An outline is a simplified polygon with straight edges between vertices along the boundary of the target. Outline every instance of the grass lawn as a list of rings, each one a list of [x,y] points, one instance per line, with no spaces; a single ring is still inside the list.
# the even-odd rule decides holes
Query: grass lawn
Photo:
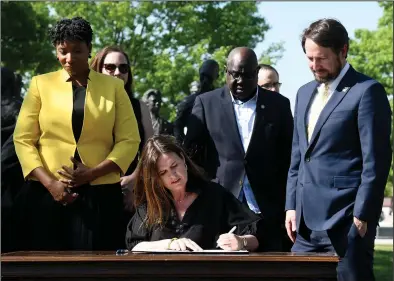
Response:
[[[375,273],[376,281],[392,281],[393,279],[393,245],[376,245],[375,248],[375,252],[374,269]]]

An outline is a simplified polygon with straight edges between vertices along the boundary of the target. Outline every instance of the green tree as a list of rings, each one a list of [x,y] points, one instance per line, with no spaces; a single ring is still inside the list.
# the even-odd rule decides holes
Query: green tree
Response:
[[[393,139],[394,129],[394,118],[393,116],[392,124],[391,137],[391,141],[393,153],[392,157],[392,165],[390,170],[389,175],[386,186],[385,192],[385,196],[393,196],[394,178],[394,172],[393,174],[394,168],[394,143]],[[390,107],[391,105],[391,111],[394,112],[394,100],[392,97]]]
[[[383,15],[380,19],[376,30],[359,29],[355,31],[355,38],[350,43],[349,59],[352,64],[357,70],[366,74],[377,80],[383,84],[388,94],[392,96],[393,90],[393,11],[393,3],[385,2],[378,3],[383,9]]]
[[[391,106],[393,110],[393,95],[393,2],[380,2],[379,4],[383,9],[383,15],[379,20],[378,26],[376,30],[359,29],[355,31],[355,38],[350,43],[349,61],[357,70],[373,78],[382,83],[385,88],[388,95],[391,100]],[[385,192],[386,196],[392,195],[393,193],[394,178],[393,174],[394,162],[393,162]],[[394,118],[391,123],[393,124],[391,143],[392,142],[394,152],[393,134],[394,128]]]
[[[49,4],[56,12],[58,17],[83,15],[92,25],[96,40],[94,50],[113,44],[120,45],[130,56],[135,83],[134,87],[136,94],[140,96],[151,87],[161,90],[165,99],[162,113],[171,119],[175,118],[175,106],[185,95],[189,94],[189,86],[191,82],[198,79],[198,68],[204,58],[216,58],[222,66],[228,53],[234,46],[248,46],[253,48],[259,42],[263,41],[265,32],[270,28],[264,18],[258,15],[256,3],[252,2],[178,2],[165,1],[161,2],[91,2],[87,3],[75,2],[57,2]],[[223,74],[217,83],[221,85],[224,81]]]
[[[52,70],[56,64],[56,60],[54,54],[51,57],[52,47],[47,36],[47,28],[50,22],[48,7],[43,3],[36,3],[33,5],[28,2],[1,2],[1,41],[2,65],[22,74],[26,75],[46,72]]]
[[[278,61],[282,58],[284,50],[284,46],[283,48],[284,42],[282,41],[280,42],[271,44],[267,49],[263,51],[260,57],[259,62],[264,64],[271,65],[275,66]]]
[[[216,59],[223,67],[228,51],[237,46],[247,46],[254,48],[256,44],[264,40],[264,34],[270,28],[264,18],[258,14],[256,2],[219,2],[193,1],[177,2],[167,1],[99,2],[78,2],[54,1],[31,3],[12,2],[28,15],[31,9],[43,12],[43,4],[46,8],[45,19],[49,19],[52,24],[57,20],[66,17],[82,16],[90,22],[94,33],[93,56],[100,49],[108,45],[118,45],[126,51],[130,58],[134,81],[134,90],[137,96],[141,96],[145,91],[151,88],[159,89],[163,93],[164,101],[162,109],[162,114],[171,120],[175,117],[175,106],[185,95],[189,94],[189,84],[198,79],[198,69],[203,60],[209,58]],[[23,44],[13,48],[15,57],[21,58],[20,53],[25,52]],[[42,48],[44,38],[32,38],[34,48]],[[276,47],[267,50],[264,55],[268,58],[272,52],[273,60],[278,59]],[[42,64],[46,65],[46,69],[52,69],[59,66],[43,59]],[[44,68],[38,69],[28,65],[25,67],[35,74],[42,73]],[[32,22],[39,22],[39,13],[32,14]],[[222,71],[217,86],[224,84],[224,76]],[[40,32],[48,30],[48,24],[41,24]],[[10,35],[15,34],[15,28],[10,28]],[[45,48],[47,56],[51,58],[50,51]],[[16,47],[19,53],[15,52]]]

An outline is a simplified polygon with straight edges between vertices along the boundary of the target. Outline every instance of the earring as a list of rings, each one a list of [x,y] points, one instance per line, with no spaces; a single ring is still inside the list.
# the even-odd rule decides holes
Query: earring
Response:
[[[91,58],[91,55],[90,52],[88,58]]]
[[[185,165],[186,171],[188,168],[186,162]]]

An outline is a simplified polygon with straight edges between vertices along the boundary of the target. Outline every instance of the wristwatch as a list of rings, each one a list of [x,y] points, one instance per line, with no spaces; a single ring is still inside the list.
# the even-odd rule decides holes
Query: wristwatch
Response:
[[[242,237],[242,243],[243,245],[242,249],[245,250],[247,246],[247,239],[244,237]]]

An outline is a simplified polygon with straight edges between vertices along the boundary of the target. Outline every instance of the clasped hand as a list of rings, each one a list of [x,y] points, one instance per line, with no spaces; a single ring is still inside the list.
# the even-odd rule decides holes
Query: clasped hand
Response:
[[[231,251],[236,251],[241,250],[243,246],[242,239],[242,238],[234,234],[226,233],[221,235],[220,235],[217,241],[217,244],[221,249]]]
[[[78,197],[78,193],[73,193],[68,189],[67,185],[59,180],[52,180],[48,186],[47,187],[49,191],[54,199],[56,201],[64,205],[65,206],[68,204],[72,203]]]
[[[90,182],[94,180],[94,177],[91,169],[80,162],[73,157],[69,158],[76,167],[77,168],[75,170],[66,166],[62,165],[62,170],[57,171],[64,179],[59,180],[70,188],[72,188],[77,187]]]

